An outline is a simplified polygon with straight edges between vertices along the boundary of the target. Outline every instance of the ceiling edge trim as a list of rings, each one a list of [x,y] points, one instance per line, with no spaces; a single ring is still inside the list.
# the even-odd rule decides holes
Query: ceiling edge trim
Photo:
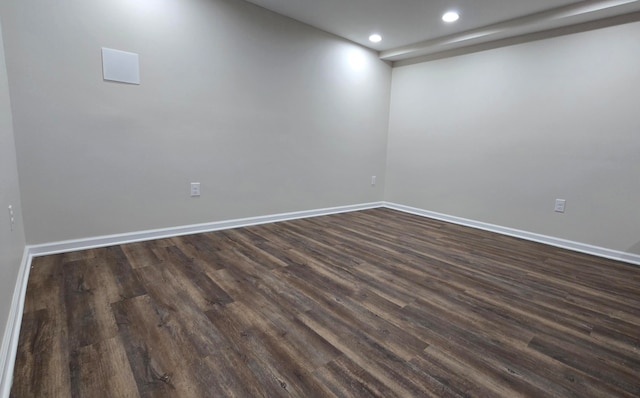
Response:
[[[493,36],[499,33],[504,35],[523,27],[529,27],[534,29],[538,25],[555,20],[573,17],[622,5],[636,2],[639,0],[591,0],[565,6],[517,18],[483,27],[439,38],[427,40],[412,44],[380,52],[380,59],[396,62],[410,58],[436,54],[444,52],[455,51],[466,45],[462,43]],[[554,31],[561,28],[543,29],[542,31]],[[529,33],[517,36],[526,36],[539,33],[539,32]],[[497,41],[510,40],[509,38],[493,40]],[[450,47],[438,51],[438,47],[446,47]],[[475,43],[469,43],[469,47],[479,44]],[[424,54],[427,50],[431,54]],[[457,47],[451,49],[452,45]],[[485,42],[478,45],[485,44],[487,40]]]

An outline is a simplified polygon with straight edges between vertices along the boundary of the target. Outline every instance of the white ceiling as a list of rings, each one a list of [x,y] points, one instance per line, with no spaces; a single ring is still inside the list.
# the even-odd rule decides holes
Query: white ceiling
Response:
[[[576,24],[614,16],[640,12],[640,0],[420,0],[246,0],[263,7],[381,52],[381,58],[389,60],[399,60],[497,40]],[[446,24],[440,17],[449,10],[456,10],[461,17],[457,22]],[[369,42],[368,38],[373,32],[383,35],[383,42],[376,44]]]

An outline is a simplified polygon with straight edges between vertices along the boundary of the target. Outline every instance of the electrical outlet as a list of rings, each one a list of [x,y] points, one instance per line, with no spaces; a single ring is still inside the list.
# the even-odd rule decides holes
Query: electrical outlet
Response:
[[[199,182],[192,182],[190,186],[190,196],[193,197],[199,197],[201,194],[201,187]]]
[[[566,200],[564,199],[556,199],[555,204],[554,210],[555,212],[564,213],[565,211]]]
[[[10,220],[10,230],[13,231],[14,231],[15,225],[15,218],[13,209],[12,205],[9,205],[8,208]]]
[[[376,176],[372,176],[371,179],[371,186],[375,186],[376,185],[376,181],[377,177]]]

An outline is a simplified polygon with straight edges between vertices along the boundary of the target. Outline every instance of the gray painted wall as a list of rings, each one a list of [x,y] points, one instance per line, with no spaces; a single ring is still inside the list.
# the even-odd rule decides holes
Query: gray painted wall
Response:
[[[640,253],[640,57],[639,50],[640,22],[608,28],[393,69],[386,192],[385,200],[446,214],[524,230],[636,254]],[[566,211],[563,215],[553,211],[555,198],[567,199]]]
[[[25,239],[22,218],[18,177],[9,91],[3,44],[2,26],[0,26],[0,331],[4,332],[9,313],[10,307],[19,269],[25,246]],[[8,208],[10,204],[14,210],[15,226],[12,232]],[[0,372],[5,370],[0,368]]]
[[[230,219],[383,200],[391,68],[369,50],[242,1],[224,0],[147,1],[79,0],[45,2],[30,0],[6,0],[0,6],[6,34],[5,39],[27,241],[31,244]],[[141,86],[102,81],[101,46],[140,54]],[[202,182],[202,197],[189,198],[189,182]],[[371,175],[378,175],[378,185],[370,186]]]

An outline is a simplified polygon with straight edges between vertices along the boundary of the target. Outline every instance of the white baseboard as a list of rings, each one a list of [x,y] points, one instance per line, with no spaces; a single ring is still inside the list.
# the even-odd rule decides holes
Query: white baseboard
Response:
[[[389,202],[384,202],[384,207],[408,213],[452,223],[506,235],[553,246],[579,252],[629,263],[636,265],[640,265],[640,255],[605,248],[559,238],[501,226],[444,214],[412,207]]]
[[[0,350],[0,369],[2,372],[0,380],[0,397],[9,398],[13,378],[13,374],[23,313],[25,296],[32,257],[29,252],[29,248],[25,247],[18,274],[17,281],[12,298],[9,315],[5,329]]]
[[[421,216],[519,238],[601,257],[622,261],[640,266],[640,255],[628,253],[510,228],[430,211],[389,202],[374,202],[370,203],[278,214],[207,223],[88,238],[28,246],[25,249],[12,299],[9,317],[0,349],[0,369],[2,373],[0,381],[0,398],[8,398],[11,387],[29,273],[33,257],[79,250],[185,235],[289,220],[341,213],[383,207]]]
[[[368,203],[302,211],[276,214],[215,222],[174,227],[103,236],[34,245],[30,246],[30,255],[39,256],[116,245],[156,239],[214,231],[262,224],[296,219],[313,217],[383,207],[383,202]]]

